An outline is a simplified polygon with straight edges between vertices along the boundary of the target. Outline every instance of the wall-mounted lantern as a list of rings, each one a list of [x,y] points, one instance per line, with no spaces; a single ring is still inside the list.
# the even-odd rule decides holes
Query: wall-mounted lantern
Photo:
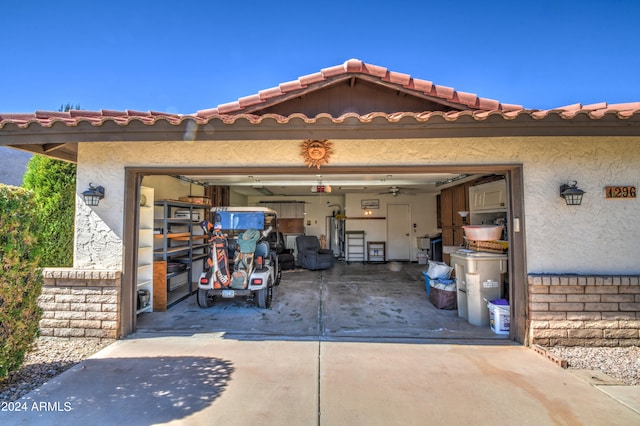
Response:
[[[586,192],[576,187],[578,182],[574,181],[570,184],[562,184],[560,187],[560,196],[565,199],[566,205],[580,205],[582,201],[583,195]]]
[[[90,182],[88,189],[82,193],[83,198],[86,205],[91,206],[98,206],[100,200],[104,198],[105,191],[104,187],[100,186],[93,186]]]

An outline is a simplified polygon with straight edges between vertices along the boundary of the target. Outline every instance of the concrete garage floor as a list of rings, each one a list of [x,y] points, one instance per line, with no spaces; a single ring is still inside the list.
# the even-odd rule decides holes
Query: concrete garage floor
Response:
[[[332,269],[320,271],[297,270],[283,271],[282,283],[275,288],[272,306],[266,310],[259,309],[252,303],[243,298],[219,300],[214,306],[205,309],[198,307],[194,295],[164,312],[143,313],[137,318],[137,335],[191,335],[201,333],[220,333],[229,338],[254,339],[349,341],[379,341],[404,342],[446,339],[482,341],[488,343],[508,342],[508,336],[495,334],[487,327],[476,327],[458,317],[456,310],[441,310],[434,307],[428,299],[425,289],[425,281],[422,272],[427,266],[414,263],[403,263],[401,272],[392,272],[387,264],[370,264],[337,262]]]

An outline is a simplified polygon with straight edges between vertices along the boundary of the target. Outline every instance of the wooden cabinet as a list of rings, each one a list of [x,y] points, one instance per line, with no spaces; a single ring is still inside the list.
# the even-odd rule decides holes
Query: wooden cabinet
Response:
[[[506,211],[506,184],[504,180],[499,180],[492,182],[470,187],[469,191],[470,211],[475,212],[502,211]]]
[[[458,213],[460,211],[468,211],[467,190],[467,186],[463,184],[453,187],[447,188],[442,190],[440,196],[440,215],[442,227],[442,232],[443,246],[457,246],[463,244],[463,232],[462,227],[463,223],[462,218]]]
[[[230,206],[230,186],[209,186],[205,188],[205,194],[211,201],[212,206]]]

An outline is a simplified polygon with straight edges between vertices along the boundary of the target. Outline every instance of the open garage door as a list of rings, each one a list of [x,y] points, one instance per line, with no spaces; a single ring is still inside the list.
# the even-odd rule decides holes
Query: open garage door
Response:
[[[390,304],[387,310],[373,314],[363,309],[362,316],[370,320],[372,329],[378,328],[390,316],[409,309],[410,304],[399,296],[401,290],[397,288],[386,293],[370,283],[382,284],[379,279],[390,271],[390,261],[403,260],[402,272],[392,274],[408,285],[420,291],[412,293],[416,299],[422,303],[425,310],[430,310],[422,272],[427,266],[417,264],[418,250],[415,239],[426,234],[440,234],[441,218],[437,216],[442,212],[438,195],[442,189],[490,174],[501,174],[507,177],[508,197],[508,218],[517,217],[522,228],[522,211],[512,207],[516,198],[516,204],[521,203],[521,195],[513,196],[513,176],[517,176],[516,187],[521,186],[518,166],[508,167],[500,166],[470,173],[466,170],[450,169],[449,178],[437,181],[442,183],[435,187],[436,176],[426,168],[417,173],[414,169],[404,175],[397,170],[379,170],[387,180],[393,174],[405,179],[419,177],[408,202],[403,201],[401,196],[381,194],[380,187],[364,192],[358,197],[358,192],[371,185],[371,169],[363,170],[361,174],[349,173],[351,179],[360,179],[360,187],[354,180],[347,184],[331,185],[332,193],[310,194],[310,186],[305,183],[291,188],[293,199],[304,201],[305,210],[317,212],[317,217],[308,213],[303,216],[304,233],[325,237],[326,217],[338,214],[344,216],[347,227],[367,229],[368,242],[382,240],[388,243],[387,263],[373,265],[365,262],[348,265],[353,270],[343,269],[338,258],[336,271],[317,271],[313,272],[297,271],[286,273],[280,286],[274,294],[274,310],[280,296],[284,301],[290,296],[296,299],[294,287],[309,280],[315,280],[319,283],[312,296],[300,297],[316,300],[326,308],[328,303],[341,305],[332,295],[336,288],[347,287],[345,291],[360,294],[371,293],[361,298],[344,298],[342,304],[354,304],[370,303],[372,295],[377,295],[386,304]],[[138,211],[139,186],[144,184],[142,176],[148,176],[152,179],[183,177],[178,185],[193,194],[195,186],[209,176],[216,185],[230,187],[232,194],[231,199],[236,205],[241,199],[250,204],[275,197],[284,202],[287,185],[255,185],[256,175],[264,184],[264,170],[243,171],[243,174],[229,174],[229,170],[222,171],[206,170],[168,170],[146,169],[129,171],[128,181],[133,184],[130,192],[135,195],[129,200],[128,207]],[[511,339],[524,341],[524,317],[525,295],[524,262],[521,237],[510,228],[509,232],[514,241],[510,243],[508,284],[509,288],[507,292],[512,301],[512,312],[522,317],[512,319]],[[385,206],[386,219],[368,219],[363,216],[362,200],[373,200]],[[136,329],[138,322],[143,320],[134,312],[135,303],[131,302],[127,320],[123,322],[123,328],[130,332]],[[225,321],[216,320],[214,315],[208,323],[213,327],[201,329],[202,332],[225,332]],[[133,275],[123,287],[134,301],[137,296]],[[255,316],[235,302],[226,308],[243,312],[250,317]],[[298,169],[299,174],[282,174],[288,179],[293,175],[300,182],[310,177]],[[417,218],[428,218],[434,223],[427,231]],[[287,305],[292,318],[303,313],[294,305]],[[325,172],[322,183],[329,183],[339,175]],[[127,221],[127,226],[134,234],[138,232],[137,223]],[[431,185],[435,190],[422,192],[420,185]],[[393,240],[392,232],[402,234],[397,243]],[[476,337],[486,336],[486,330],[478,330]],[[174,315],[171,308],[164,314],[166,319]],[[286,334],[284,323],[281,331],[271,330],[276,334]],[[153,330],[144,318],[144,330]],[[343,204],[335,203],[335,197],[343,197]],[[383,227],[382,235],[376,233],[380,223]],[[325,320],[330,316],[335,319],[337,314],[326,313]],[[384,188],[391,186],[388,182],[381,183]],[[175,322],[175,331],[179,331],[179,322]],[[316,332],[322,328],[322,324],[316,324]],[[288,284],[292,294],[286,296]],[[131,239],[130,244],[137,244],[137,239]],[[456,315],[450,325],[458,321]],[[247,179],[253,179],[253,184],[248,184]],[[269,190],[273,195],[262,195]],[[205,312],[198,311],[197,315],[205,315]],[[415,308],[421,314],[423,308]],[[401,186],[407,187],[406,179]],[[312,176],[317,185],[317,176]],[[404,330],[397,335],[404,336]],[[255,195],[247,195],[252,190]],[[359,315],[356,308],[354,316]],[[419,223],[415,228],[412,223]],[[152,313],[144,313],[145,317]],[[322,209],[329,209],[328,213]]]

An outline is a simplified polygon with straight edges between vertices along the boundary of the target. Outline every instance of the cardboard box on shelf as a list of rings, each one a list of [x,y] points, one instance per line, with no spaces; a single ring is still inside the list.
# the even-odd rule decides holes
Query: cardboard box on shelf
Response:
[[[179,200],[185,202],[196,204],[209,205],[211,201],[210,198],[206,197],[198,196],[188,196],[184,197],[179,197]]]

